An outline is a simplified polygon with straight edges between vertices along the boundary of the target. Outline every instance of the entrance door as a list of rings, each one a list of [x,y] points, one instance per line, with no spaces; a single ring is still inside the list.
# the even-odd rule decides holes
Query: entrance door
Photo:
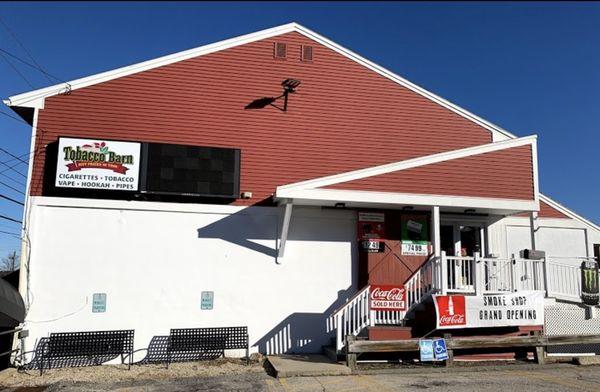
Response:
[[[484,228],[482,224],[475,224],[471,223],[467,224],[455,223],[450,224],[442,224],[440,228],[441,246],[441,250],[445,251],[448,256],[472,257],[476,251],[481,255],[485,255],[484,239]]]
[[[476,251],[481,255],[485,255],[484,242],[484,224],[455,222],[441,225],[440,230],[441,250],[445,251],[447,256],[464,257],[473,257]],[[447,273],[449,288],[456,291],[471,291],[474,285],[473,278],[473,272],[475,267],[473,261],[457,259],[453,259],[449,261]]]
[[[482,239],[481,235],[483,230],[477,226],[463,226],[459,226],[460,239],[460,246],[461,256],[474,256],[474,252],[478,252],[481,256],[482,252]]]

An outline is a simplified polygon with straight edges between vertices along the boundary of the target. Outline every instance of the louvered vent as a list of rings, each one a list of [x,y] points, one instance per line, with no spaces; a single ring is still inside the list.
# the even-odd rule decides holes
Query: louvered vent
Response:
[[[274,45],[274,57],[278,59],[285,59],[287,55],[287,45],[286,43],[276,42]]]
[[[306,61],[308,62],[313,61],[313,47],[308,45],[302,45],[301,50],[301,59],[302,61]]]

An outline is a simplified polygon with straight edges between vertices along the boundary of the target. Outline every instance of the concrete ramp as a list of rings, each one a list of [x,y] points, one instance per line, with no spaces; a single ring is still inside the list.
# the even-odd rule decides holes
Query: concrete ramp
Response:
[[[267,359],[273,368],[277,378],[282,378],[308,376],[332,376],[347,375],[351,374],[351,370],[346,366],[333,362],[324,355],[283,355],[279,356],[268,356]]]

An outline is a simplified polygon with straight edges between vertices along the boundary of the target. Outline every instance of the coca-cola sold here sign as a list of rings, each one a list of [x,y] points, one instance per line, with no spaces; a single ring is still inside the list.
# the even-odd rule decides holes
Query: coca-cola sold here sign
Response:
[[[374,310],[395,311],[406,310],[406,291],[404,286],[382,285],[371,285],[369,294],[370,300],[370,309]]]

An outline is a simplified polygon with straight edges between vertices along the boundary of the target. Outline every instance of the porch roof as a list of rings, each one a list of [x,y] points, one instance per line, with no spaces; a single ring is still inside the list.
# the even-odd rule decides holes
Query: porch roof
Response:
[[[539,211],[536,136],[532,136],[430,155],[286,185],[278,187],[274,196],[275,200],[283,204],[291,202],[298,205],[334,206],[341,202],[347,207],[364,207],[398,209],[411,205],[415,210],[438,206],[445,211],[463,212],[467,209],[474,209],[479,213],[506,215],[527,211]]]

